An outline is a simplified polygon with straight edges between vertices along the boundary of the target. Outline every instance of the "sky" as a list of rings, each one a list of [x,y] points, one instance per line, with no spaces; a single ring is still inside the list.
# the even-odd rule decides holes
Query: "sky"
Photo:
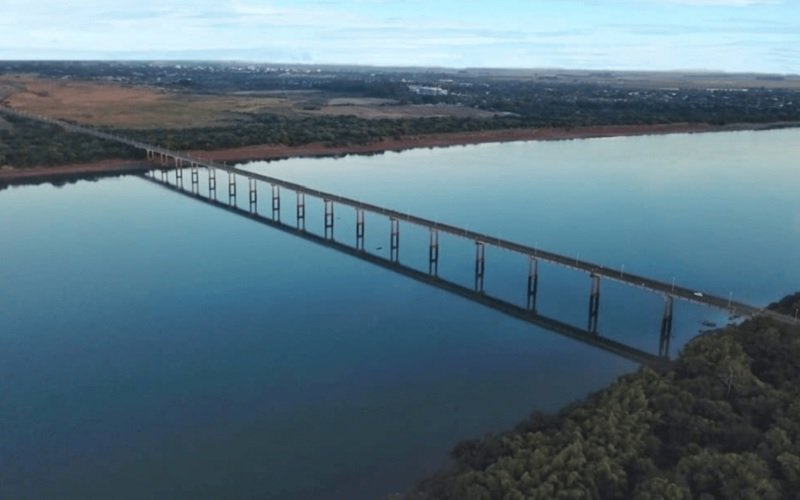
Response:
[[[800,74],[800,0],[293,0],[0,0],[0,59],[128,59],[235,60],[289,63],[411,66],[546,68],[638,70],[700,70]]]

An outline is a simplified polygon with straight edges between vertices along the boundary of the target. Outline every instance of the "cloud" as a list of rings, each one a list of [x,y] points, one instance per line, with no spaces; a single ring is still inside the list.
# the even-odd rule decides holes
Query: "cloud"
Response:
[[[764,0],[620,0],[597,2],[582,0],[496,0],[489,5],[483,2],[400,0],[193,0],[85,0],[65,3],[54,0],[2,0],[4,16],[0,16],[0,58],[147,58],[246,59],[266,61],[392,65],[555,67],[598,69],[719,69],[731,71],[796,72],[792,59],[796,51],[781,52],[781,48],[800,46],[798,4],[778,4]],[[716,6],[708,15],[696,15],[695,6]]]

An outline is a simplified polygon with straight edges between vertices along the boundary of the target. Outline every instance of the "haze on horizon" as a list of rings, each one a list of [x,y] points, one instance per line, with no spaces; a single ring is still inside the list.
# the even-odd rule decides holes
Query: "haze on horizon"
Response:
[[[800,74],[800,2],[791,0],[499,0],[489,3],[466,0],[298,0],[292,1],[212,0],[79,0],[68,4],[54,0],[5,0],[0,25],[0,59],[243,60],[283,63],[344,64],[391,66],[488,67],[640,70],[701,70]]]

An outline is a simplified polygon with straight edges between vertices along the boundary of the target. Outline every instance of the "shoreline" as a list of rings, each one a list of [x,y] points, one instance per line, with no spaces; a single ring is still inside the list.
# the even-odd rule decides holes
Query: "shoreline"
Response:
[[[85,179],[92,179],[113,176],[142,173],[153,168],[153,165],[143,160],[119,159],[109,159],[88,163],[70,164],[51,167],[7,168],[0,168],[0,188],[12,185],[22,185],[52,182],[60,184]]]
[[[267,161],[300,158],[339,157],[349,155],[370,155],[424,148],[440,148],[458,146],[525,141],[546,141],[675,134],[767,130],[800,127],[800,122],[780,122],[765,124],[741,124],[719,125],[678,123],[674,124],[594,126],[563,128],[512,129],[447,133],[406,137],[395,139],[385,139],[371,143],[337,146],[331,146],[321,143],[311,143],[299,146],[257,145],[207,151],[203,150],[192,150],[187,152],[200,159],[225,162]],[[109,159],[93,162],[49,167],[41,166],[26,168],[0,168],[0,185],[29,184],[52,181],[64,181],[139,173],[152,169],[154,165],[143,160],[121,159]]]
[[[410,136],[397,139],[385,139],[371,143],[339,146],[328,146],[322,143],[311,143],[299,146],[257,145],[222,149],[210,151],[194,150],[189,153],[200,158],[228,162],[265,161],[307,157],[334,157],[352,154],[365,155],[425,148],[437,148],[495,143],[534,141],[578,140],[582,139],[694,133],[767,130],[777,128],[800,127],[800,123],[791,123],[717,125],[680,123],[672,124],[593,126],[566,128],[509,129],[465,132],[444,133],[432,135]]]

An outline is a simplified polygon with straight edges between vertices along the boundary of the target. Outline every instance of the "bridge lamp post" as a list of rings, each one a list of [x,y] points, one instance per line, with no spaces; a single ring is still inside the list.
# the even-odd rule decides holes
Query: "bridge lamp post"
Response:
[[[675,284],[676,278],[674,277],[672,279],[671,290],[674,294]]]

